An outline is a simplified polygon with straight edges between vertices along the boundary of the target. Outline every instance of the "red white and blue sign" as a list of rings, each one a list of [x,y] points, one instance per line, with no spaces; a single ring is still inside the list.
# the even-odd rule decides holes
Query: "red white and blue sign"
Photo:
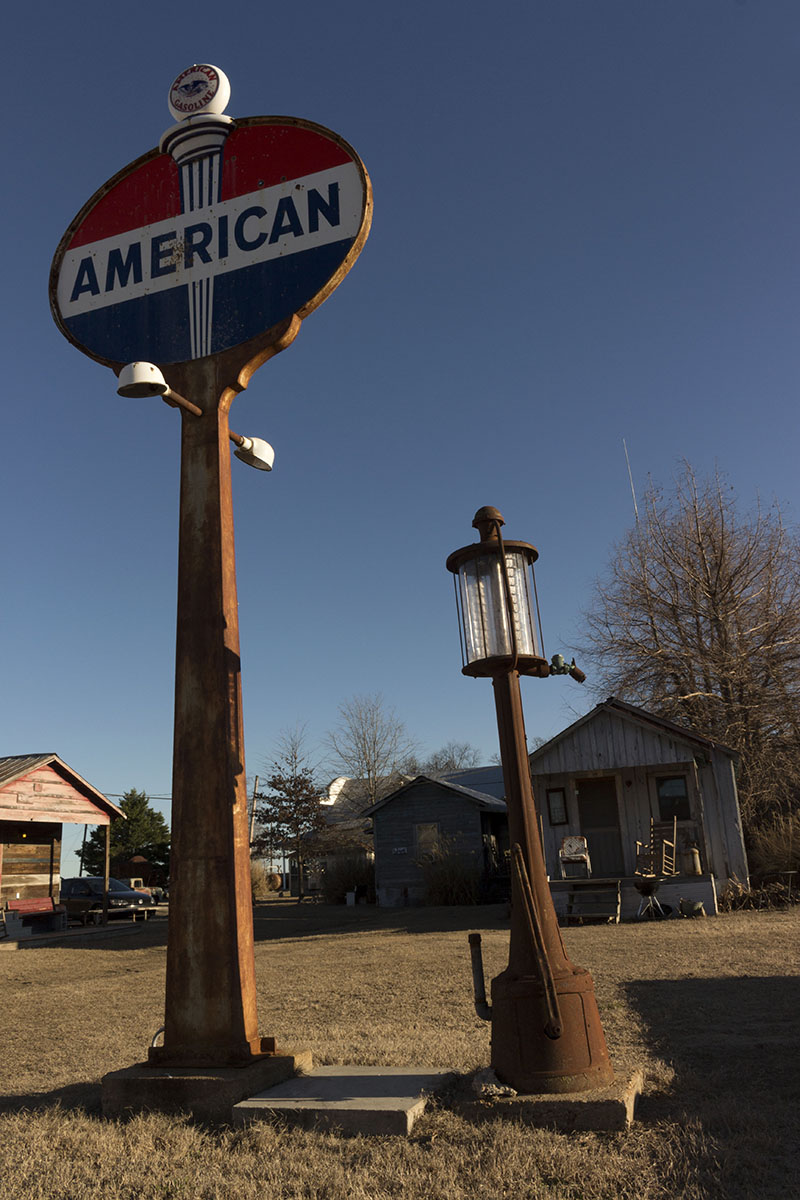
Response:
[[[341,138],[321,126],[291,118],[259,117],[236,120],[214,149],[179,166],[170,154],[152,151],[123,170],[95,194],[72,223],[56,252],[51,273],[51,302],[56,322],[67,337],[88,355],[113,367],[137,360],[170,365],[218,354],[249,341],[296,314],[303,318],[327,297],[356,260],[369,232],[372,204],[370,182],[359,157]]]

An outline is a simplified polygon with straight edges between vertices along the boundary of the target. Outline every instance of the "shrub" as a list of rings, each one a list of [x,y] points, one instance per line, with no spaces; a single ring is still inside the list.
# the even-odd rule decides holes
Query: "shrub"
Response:
[[[800,872],[800,810],[777,819],[771,826],[754,831],[751,836],[749,848],[751,863],[751,874],[759,880],[766,880],[778,877],[783,873],[791,871]],[[794,882],[800,885],[800,876]]]
[[[418,863],[424,879],[427,903],[434,905],[465,905],[479,903],[481,877],[473,859],[457,852],[449,839],[442,839],[436,849]]]
[[[250,867],[251,886],[253,901],[264,900],[268,898],[271,890],[269,882],[269,877],[263,862],[256,860],[251,860]]]
[[[346,858],[334,859],[329,862],[321,877],[321,888],[326,904],[344,904],[346,899],[346,893],[363,889],[368,902],[375,903],[375,882],[374,863],[360,854],[355,854]]]

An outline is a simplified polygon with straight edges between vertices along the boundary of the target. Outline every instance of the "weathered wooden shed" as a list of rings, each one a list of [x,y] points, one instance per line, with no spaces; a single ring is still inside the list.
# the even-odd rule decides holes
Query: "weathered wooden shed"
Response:
[[[715,894],[731,877],[747,882],[748,873],[735,776],[735,752],[711,739],[611,697],[537,749],[530,757],[534,790],[542,820],[545,855],[551,880],[560,876],[559,851],[565,836],[582,835],[587,839],[593,877],[630,879],[634,878],[636,842],[648,840],[651,819],[661,823],[677,819],[678,883],[662,885],[662,893],[672,902],[671,890],[677,887],[683,895],[700,898],[715,911]],[[699,851],[701,875],[693,874],[693,846]]]
[[[374,805],[367,813],[373,820],[377,901],[379,905],[394,906],[424,903],[426,890],[423,863],[426,857],[444,847],[475,867],[480,874],[489,873],[503,862],[508,847],[506,806],[504,801],[486,791],[479,791],[454,780],[473,779],[494,790],[502,786],[500,768],[487,768],[481,771],[466,771],[436,779],[422,775],[408,782]]]
[[[105,825],[125,814],[55,754],[34,754],[0,757],[0,908],[7,900],[51,897],[56,903],[59,899],[62,828],[65,823]]]

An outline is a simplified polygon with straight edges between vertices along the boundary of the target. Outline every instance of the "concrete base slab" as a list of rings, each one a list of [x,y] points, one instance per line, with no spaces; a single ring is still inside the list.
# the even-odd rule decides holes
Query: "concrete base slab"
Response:
[[[333,1128],[349,1134],[409,1134],[416,1119],[423,1111],[429,1096],[444,1086],[454,1073],[445,1069],[427,1067],[342,1066],[319,1066],[309,1074],[288,1081],[236,1104],[233,1110],[233,1122],[237,1125],[260,1119],[279,1119],[304,1128]]]
[[[116,920],[106,926],[73,926],[63,930],[38,933],[27,932],[23,937],[7,931],[7,937],[0,937],[0,951],[32,950],[38,948],[50,948],[64,945],[123,936],[139,935],[141,931],[152,932],[159,921],[165,921],[167,916],[166,907],[162,906],[161,912],[152,912],[147,920]]]
[[[104,1075],[102,1082],[102,1110],[105,1117],[124,1117],[135,1111],[149,1110],[167,1113],[188,1113],[197,1119],[215,1122],[230,1122],[233,1107],[243,1098],[288,1079],[299,1072],[311,1071],[313,1067],[312,1052],[287,1050],[255,1061],[243,1067],[211,1068],[176,1068],[140,1064]]]
[[[579,1131],[617,1131],[629,1128],[634,1118],[635,1105],[643,1086],[643,1071],[631,1070],[619,1076],[611,1085],[578,1093],[522,1095],[461,1102],[458,1106],[459,1110],[471,1116],[510,1116],[539,1128],[554,1128],[562,1132]]]

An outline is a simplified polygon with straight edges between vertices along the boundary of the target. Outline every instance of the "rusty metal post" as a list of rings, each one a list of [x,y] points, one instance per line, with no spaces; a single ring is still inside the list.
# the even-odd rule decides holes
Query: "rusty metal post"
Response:
[[[224,385],[222,368],[209,358],[182,367],[182,387],[202,409],[202,416],[181,412],[182,430],[171,869],[164,1045],[150,1049],[151,1064],[188,1066],[243,1065],[275,1049],[273,1038],[260,1039],[257,1026],[247,793],[244,758],[239,643],[229,445],[228,410],[234,391]]]
[[[527,876],[512,872],[511,930],[508,967],[491,982],[492,1037],[491,1064],[499,1078],[523,1093],[556,1093],[580,1091],[610,1083],[614,1077],[606,1046],[590,973],[570,962],[564,946],[549,887],[530,774],[518,671],[505,671],[492,676],[508,815],[510,844],[520,848]],[[529,914],[522,884],[529,879],[534,912]],[[537,941],[545,957],[544,969],[537,954]],[[554,1003],[559,1020],[551,1019]]]

